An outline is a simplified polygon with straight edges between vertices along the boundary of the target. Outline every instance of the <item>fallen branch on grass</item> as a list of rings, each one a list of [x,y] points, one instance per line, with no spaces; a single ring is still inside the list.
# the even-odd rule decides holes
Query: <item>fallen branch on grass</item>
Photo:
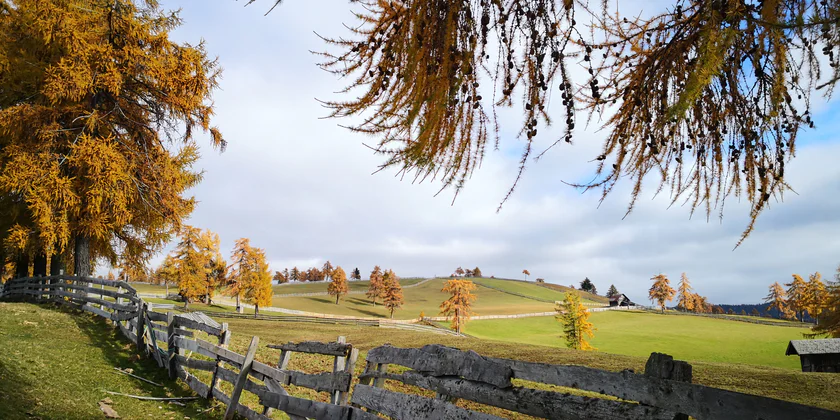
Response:
[[[202,397],[149,397],[126,394],[110,391],[104,390],[104,392],[112,395],[116,395],[129,397],[141,400],[164,401],[173,401],[196,400]]]
[[[132,377],[143,381],[148,383],[159,387],[163,387],[163,385],[152,381],[133,374],[116,367],[113,368],[118,372]]]

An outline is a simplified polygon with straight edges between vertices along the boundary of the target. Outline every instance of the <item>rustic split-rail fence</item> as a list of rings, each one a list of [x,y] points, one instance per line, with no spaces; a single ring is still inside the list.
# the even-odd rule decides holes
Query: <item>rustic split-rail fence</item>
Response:
[[[693,384],[691,365],[659,353],[652,354],[642,374],[631,371],[613,372],[573,365],[553,365],[486,357],[474,352],[438,345],[428,345],[421,348],[398,348],[387,344],[367,351],[364,370],[354,387],[354,371],[359,355],[358,349],[341,339],[330,343],[312,342],[269,344],[268,348],[280,350],[277,365],[254,360],[260,337],[253,337],[246,353],[242,355],[227,349],[232,334],[228,327],[201,313],[176,314],[155,312],[151,304],[138,297],[134,288],[128,283],[86,277],[51,276],[10,280],[0,287],[0,298],[24,298],[42,302],[53,302],[90,312],[115,323],[125,336],[151,357],[174,378],[180,378],[199,396],[220,401],[226,406],[225,419],[231,419],[236,414],[248,419],[267,419],[273,410],[284,411],[292,420],[315,419],[379,419],[377,412],[394,419],[496,419],[500,417],[466,408],[458,400],[471,402],[470,408],[486,406],[504,409],[511,413],[551,419],[686,419],[690,416],[697,419],[838,419],[840,413],[804,405]],[[332,359],[333,371],[314,374],[289,369],[289,360],[297,353],[315,354]],[[286,389],[290,384],[328,394],[327,402],[291,396]],[[420,388],[418,395],[387,390],[386,381],[393,381]],[[254,408],[240,403],[244,392],[255,394],[261,407]],[[222,391],[220,382],[229,382],[230,395]]]

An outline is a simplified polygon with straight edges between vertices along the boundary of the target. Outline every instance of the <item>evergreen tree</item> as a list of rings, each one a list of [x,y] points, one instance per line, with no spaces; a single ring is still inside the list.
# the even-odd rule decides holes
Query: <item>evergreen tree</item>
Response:
[[[612,284],[611,284],[609,288],[606,297],[611,298],[617,297],[621,294],[616,287]]]
[[[353,280],[361,280],[361,274],[359,269],[358,267],[354,269],[351,276]]]
[[[164,259],[160,266],[155,270],[154,277],[156,281],[165,285],[165,295],[169,297],[169,283],[177,284],[178,280],[177,275],[176,261],[172,254],[168,254]]]
[[[293,267],[290,273],[290,277],[289,278],[293,281],[299,281],[300,279],[300,271],[297,267]]]
[[[174,250],[174,257],[176,261],[175,270],[177,274],[179,293],[183,298],[186,307],[193,301],[201,297],[208,299],[212,298],[212,293],[219,284],[217,282],[219,278],[217,271],[218,267],[223,259],[220,254],[219,247],[220,241],[217,235],[209,231],[202,231],[201,229],[185,225],[181,232],[181,239]]]
[[[764,302],[769,303],[767,310],[769,312],[774,309],[779,311],[783,319],[787,319],[794,318],[794,315],[788,306],[787,295],[784,288],[776,281],[769,289],[769,294],[765,297]]]
[[[649,291],[649,296],[652,301],[656,301],[659,305],[663,314],[665,310],[665,302],[672,300],[675,294],[675,290],[670,287],[670,283],[667,277],[663,274],[660,274],[650,279],[654,281],[654,283]]]
[[[806,286],[803,298],[804,307],[808,312],[809,316],[815,320],[818,323],[824,307],[825,302],[828,297],[828,293],[824,284],[821,279],[821,274],[817,272],[809,276],[809,281]]]
[[[563,324],[564,337],[569,348],[581,350],[597,350],[589,344],[589,339],[594,337],[594,330],[593,326],[588,320],[590,314],[587,308],[580,303],[580,295],[576,292],[567,292],[565,296],[563,303],[557,305],[556,310],[558,314],[554,317]]]
[[[472,315],[472,303],[477,297],[470,292],[475,291],[476,287],[473,281],[452,279],[446,282],[443,289],[441,291],[450,295],[450,297],[440,305],[440,312],[443,316],[452,317],[451,328],[460,334],[463,326]]]
[[[821,311],[820,322],[812,328],[813,337],[826,335],[835,338],[840,338],[840,283],[833,283],[828,286],[827,295],[824,300],[823,306]],[[840,273],[840,268],[837,272]]]
[[[339,266],[332,269],[331,276],[331,281],[328,287],[328,291],[329,295],[336,297],[336,305],[338,305],[340,298],[348,293],[348,287],[346,275],[345,271]]]
[[[587,276],[580,284],[580,290],[583,291],[597,295],[597,290],[595,286]]]
[[[244,299],[255,307],[255,318],[259,313],[260,306],[270,306],[273,293],[271,285],[271,277],[269,267],[266,261],[265,251],[261,248],[250,248],[249,263],[250,270],[245,287]]]
[[[393,318],[395,310],[401,308],[404,302],[401,286],[399,282],[399,279],[392,270],[388,270],[383,276],[384,287],[383,288],[383,303],[390,314],[390,318]]]
[[[678,286],[678,299],[677,308],[684,311],[695,311],[695,303],[696,299],[692,295],[692,289],[689,281],[687,277],[686,273],[682,273],[680,282]]]
[[[474,274],[472,270],[468,268],[463,272],[465,273],[464,276],[468,278],[470,278],[474,277]]]
[[[323,265],[321,269],[321,271],[323,274],[323,280],[329,280],[332,278],[333,270],[334,269],[330,261],[328,259]]]
[[[381,269],[377,264],[374,268],[370,274],[369,279],[369,288],[367,292],[366,291],[366,296],[372,300],[373,306],[377,305],[376,304],[376,299],[382,296],[384,289],[384,279],[383,274]]]
[[[759,311],[755,308],[753,308],[750,314],[752,316],[756,317],[760,317],[761,315]]]
[[[230,273],[228,277],[227,292],[228,295],[236,298],[236,311],[242,313],[241,299],[245,294],[250,278],[253,269],[252,264],[252,251],[249,238],[239,238],[235,243],[231,256]]]

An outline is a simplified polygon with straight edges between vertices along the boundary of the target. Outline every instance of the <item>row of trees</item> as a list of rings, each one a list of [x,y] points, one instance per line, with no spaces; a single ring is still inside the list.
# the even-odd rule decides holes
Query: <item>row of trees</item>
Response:
[[[218,235],[210,231],[190,226],[184,226],[180,234],[180,239],[174,251],[168,255],[152,276],[167,285],[167,294],[169,283],[177,284],[179,293],[184,300],[186,308],[192,301],[200,300],[210,305],[217,290],[221,290],[227,295],[236,298],[237,310],[241,308],[241,299],[255,306],[255,314],[259,312],[259,306],[270,306],[272,297],[271,276],[264,249],[250,246],[249,238],[238,238],[231,254],[231,261],[229,265],[220,252],[220,240]]]
[[[455,270],[451,277],[479,278],[482,277],[482,273],[479,267],[476,266],[473,270],[468,268],[466,270],[459,266]]]
[[[291,269],[287,268],[281,271],[275,271],[273,280],[280,284],[287,283],[291,281],[308,282],[318,282],[332,279],[332,275],[334,267],[328,259],[320,269],[316,267],[311,267],[303,271],[296,266]],[[361,279],[360,269],[356,268],[350,273],[350,279],[359,280]]]
[[[806,315],[815,321],[816,325],[812,329],[815,335],[829,335],[835,337],[840,337],[840,266],[834,282],[823,283],[821,274],[817,272],[809,276],[809,281],[805,282],[799,274],[792,274],[793,281],[784,285],[789,288],[785,289],[777,282],[770,286],[768,296],[764,299],[769,305],[769,309],[777,309],[783,318],[788,319],[806,320]]]
[[[677,291],[670,286],[670,281],[666,275],[661,273],[651,278],[654,282],[649,291],[649,299],[656,302],[664,314],[666,302],[672,301],[674,297],[678,295],[677,309],[682,311],[700,313],[724,313],[723,309],[708,302],[707,298],[694,292],[686,273],[682,273],[679,285]]]

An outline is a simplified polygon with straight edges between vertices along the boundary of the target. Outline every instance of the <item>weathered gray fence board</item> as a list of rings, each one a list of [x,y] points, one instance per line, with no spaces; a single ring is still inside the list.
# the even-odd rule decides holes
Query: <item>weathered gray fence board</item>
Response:
[[[109,296],[109,297],[126,299],[136,303],[140,301],[140,298],[135,295],[127,293],[119,293],[118,291],[107,289],[93,288],[86,286],[69,283],[49,283],[40,286],[40,289],[57,291],[54,289],[69,289],[81,291],[91,294]]]
[[[306,341],[308,342],[293,343],[289,343],[277,345],[267,345],[268,348],[278,349],[288,351],[318,354],[336,356],[347,356],[353,345],[335,342],[325,343],[313,341]]]
[[[651,378],[627,371],[613,372],[579,366],[552,365],[504,359],[491,359],[497,362],[510,366],[513,370],[516,378],[535,382],[539,382],[591,391],[615,396],[626,400],[637,401],[650,406],[663,407],[704,420],[729,419],[735,418],[748,419],[781,420],[795,418],[805,418],[817,420],[837,420],[840,415],[836,412],[779,400],[745,394],[681,382]]]
[[[176,319],[176,323],[179,327],[183,327],[203,331],[211,335],[215,336],[219,336],[222,332],[221,328],[217,328],[213,326],[207,325],[181,315],[179,315],[175,317]]]
[[[470,380],[492,384],[500,388],[511,387],[512,369],[506,365],[482,356],[472,351],[464,351],[439,345],[429,345],[419,349],[405,349],[386,345],[369,350],[366,361],[383,364],[395,364],[407,367],[417,371],[430,373],[436,376],[460,376]]]
[[[147,314],[148,318],[153,321],[164,322],[168,319],[165,313],[155,312],[150,310]]]
[[[336,419],[357,420],[381,420],[379,417],[361,410],[346,406],[342,406],[290,396],[272,392],[264,392],[259,395],[262,405],[283,411],[290,414],[318,420],[331,420]]]
[[[644,406],[638,404],[573,395],[521,387],[514,387],[506,389],[500,389],[488,384],[479,383],[451,377],[431,377],[417,372],[409,371],[402,374],[393,374],[374,372],[363,375],[394,380],[433,391],[451,397],[464,399],[533,416],[551,419],[653,419],[671,420],[675,417],[675,412],[654,407]]]
[[[352,394],[351,403],[375,410],[397,420],[407,420],[424,419],[435,420],[442,419],[465,420],[500,420],[500,418],[492,415],[470,411],[440,400],[427,398],[421,396],[399,393],[364,385],[356,385]]]
[[[216,365],[215,361],[211,361],[201,360],[190,358],[180,355],[176,355],[176,360],[179,365],[192,369],[194,369],[212,372],[215,369]]]

